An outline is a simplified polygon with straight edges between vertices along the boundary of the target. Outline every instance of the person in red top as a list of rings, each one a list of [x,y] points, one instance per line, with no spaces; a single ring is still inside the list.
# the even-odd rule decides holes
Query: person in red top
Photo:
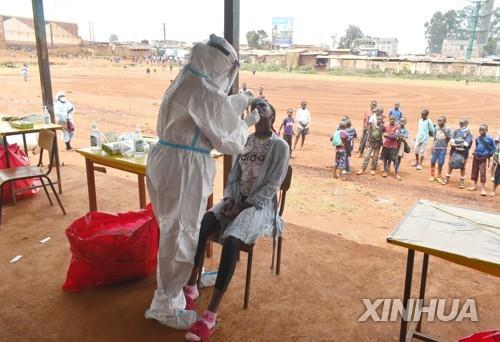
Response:
[[[384,171],[383,176],[384,178],[388,176],[391,160],[394,165],[394,175],[396,179],[401,180],[401,178],[398,174],[398,170],[399,166],[398,163],[399,141],[399,135],[400,125],[396,121],[396,117],[391,115],[389,119],[389,123],[385,126],[384,131],[384,139],[382,151],[381,158],[384,162]]]
[[[360,142],[359,153],[360,158],[364,155],[364,151],[366,146],[368,135],[368,126],[370,117],[373,113],[378,104],[376,100],[372,100],[370,103],[370,110],[368,111],[364,114],[363,123],[363,131],[362,136]]]

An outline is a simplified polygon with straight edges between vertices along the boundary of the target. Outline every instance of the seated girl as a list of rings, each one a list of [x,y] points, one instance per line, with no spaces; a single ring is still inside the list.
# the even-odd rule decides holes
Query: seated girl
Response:
[[[246,143],[244,152],[238,156],[229,176],[228,184],[224,192],[224,199],[205,214],[202,220],[197,248],[192,273],[187,285],[184,290],[188,309],[194,309],[194,300],[198,298],[199,294],[196,284],[208,238],[214,234],[219,234],[223,242],[221,257],[217,276],[212,296],[207,309],[202,316],[190,329],[186,336],[186,341],[204,341],[211,336],[216,320],[219,305],[234,273],[240,248],[245,244],[254,244],[260,236],[273,236],[274,231],[280,235],[284,224],[277,212],[277,192],[287,173],[290,152],[288,144],[274,133],[272,127],[276,114],[274,108],[264,100],[257,100],[251,107],[251,111],[258,110],[261,118],[255,127],[255,133],[250,135]]]

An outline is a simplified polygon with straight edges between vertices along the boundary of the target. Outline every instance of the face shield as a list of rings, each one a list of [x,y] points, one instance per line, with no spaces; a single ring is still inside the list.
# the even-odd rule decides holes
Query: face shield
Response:
[[[63,103],[67,101],[66,100],[64,92],[60,91],[56,94],[56,99],[61,102]]]
[[[239,69],[240,65],[239,61],[238,61],[236,53],[233,47],[224,39],[220,37],[214,36],[216,35],[211,35],[207,45],[218,50],[219,52],[223,54],[228,58],[232,60],[232,65],[227,75],[228,82],[224,90],[227,93],[229,93],[238,74]]]

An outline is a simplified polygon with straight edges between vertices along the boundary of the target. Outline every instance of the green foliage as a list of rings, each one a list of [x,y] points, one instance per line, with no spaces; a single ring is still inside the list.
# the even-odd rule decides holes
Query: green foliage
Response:
[[[143,41],[142,39],[140,43],[142,44],[149,45],[149,41],[147,39],[143,39]]]
[[[428,51],[431,53],[441,53],[442,49],[443,42],[446,37],[453,37],[457,33],[458,35],[459,29],[457,29],[463,25],[460,23],[455,10],[450,10],[444,14],[440,11],[436,11],[430,21],[425,23],[424,25],[426,29],[425,33],[428,44]]]
[[[109,38],[109,41],[112,42],[117,42],[119,39],[117,35],[115,34],[111,34]]]
[[[294,73],[295,72],[302,74],[316,74],[319,72],[313,68],[309,66],[299,66],[294,69]]]
[[[364,37],[363,33],[359,27],[355,25],[349,25],[343,37],[341,37],[338,48],[350,48],[354,47],[352,45],[355,40]]]
[[[490,35],[487,43],[484,49],[486,55],[496,55],[500,54],[499,43],[500,45],[500,7],[496,7],[494,11],[492,17],[490,28]]]
[[[441,53],[442,49],[443,41],[446,37],[461,40],[468,40],[470,35],[469,32],[470,21],[474,8],[473,6],[469,5],[457,11],[450,10],[443,14],[439,11],[435,12],[430,21],[424,24],[426,37],[428,45],[428,52],[435,53]],[[497,45],[500,40],[500,8],[498,7],[493,11],[490,29],[490,35],[485,50],[486,54],[498,54]]]
[[[500,83],[500,79],[497,79],[493,77],[485,77],[479,78],[475,77],[465,77],[459,73],[451,74],[439,74],[435,75],[431,74],[412,74],[408,71],[400,72],[399,74],[393,73],[385,73],[379,70],[350,70],[332,69],[334,70],[329,70],[327,74],[334,76],[347,76],[362,77],[385,78],[392,78],[410,80],[433,80],[456,81],[465,81],[466,78],[471,82],[479,82],[496,83]]]
[[[263,30],[257,30],[259,31],[252,30],[254,31],[249,31],[246,33],[246,37],[248,46],[255,49],[259,49],[268,48],[270,47],[270,43],[268,39],[268,34]]]

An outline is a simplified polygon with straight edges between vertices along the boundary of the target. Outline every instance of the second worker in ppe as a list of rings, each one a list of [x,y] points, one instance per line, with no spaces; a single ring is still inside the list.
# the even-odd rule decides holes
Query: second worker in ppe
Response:
[[[73,115],[74,113],[74,107],[67,99],[64,93],[60,91],[56,95],[56,101],[54,104],[54,111],[55,117],[57,124],[63,126],[62,134],[63,140],[66,146],[66,150],[70,151],[72,149],[71,145],[71,141],[74,137],[75,127]]]

